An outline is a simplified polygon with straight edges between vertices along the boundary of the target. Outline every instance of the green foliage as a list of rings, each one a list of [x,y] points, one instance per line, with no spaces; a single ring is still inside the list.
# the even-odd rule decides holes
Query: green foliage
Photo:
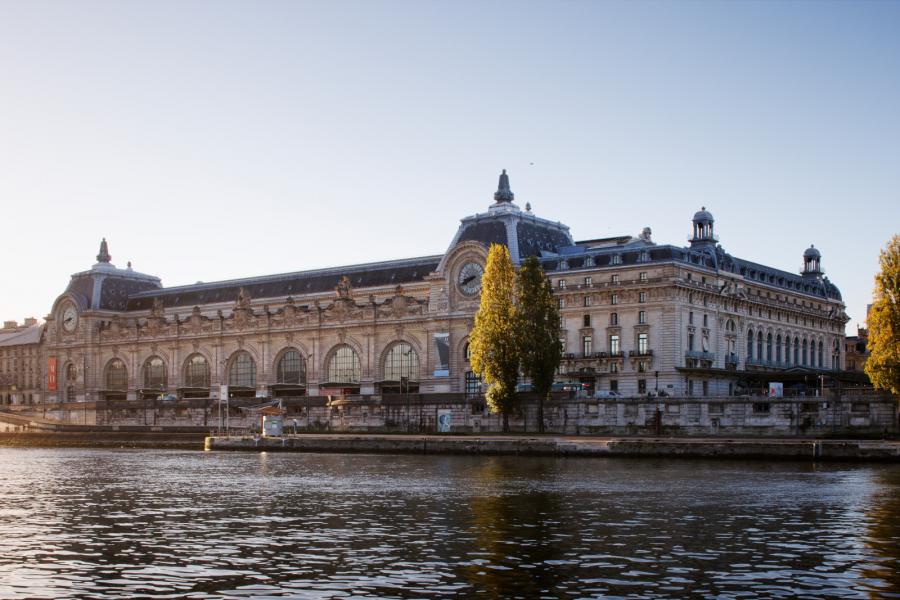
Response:
[[[486,397],[488,405],[493,412],[501,412],[504,416],[504,431],[508,428],[508,414],[514,404],[519,363],[518,346],[515,327],[515,271],[507,247],[493,243],[490,248],[483,277],[479,310],[476,314],[474,327],[470,337],[471,363],[474,371],[479,374],[488,386]]]
[[[539,398],[539,423],[543,431],[543,400],[550,395],[555,373],[561,361],[559,338],[559,309],[549,281],[536,257],[528,257],[521,266],[517,277],[518,299],[516,318],[516,327],[522,370],[525,375],[531,378],[533,387]]]
[[[869,331],[868,344],[870,355],[865,364],[865,371],[876,388],[888,390],[900,396],[900,236],[894,235],[880,255],[881,270],[875,277],[874,301],[867,319]]]

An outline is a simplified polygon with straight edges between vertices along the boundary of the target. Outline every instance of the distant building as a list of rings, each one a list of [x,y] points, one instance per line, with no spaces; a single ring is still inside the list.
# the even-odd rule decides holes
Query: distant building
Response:
[[[845,313],[839,289],[824,276],[820,252],[813,246],[805,250],[799,275],[732,256],[717,242],[712,214],[704,209],[694,214],[689,246],[657,244],[646,227],[640,234],[574,241],[568,226],[517,207],[505,170],[488,211],[463,218],[445,253],[431,256],[165,288],[157,277],[113,266],[105,239],[93,267],[73,275],[67,288],[53,303],[44,331],[38,328],[14,351],[33,360],[40,348],[44,370],[29,362],[29,378],[23,378],[22,364],[13,368],[20,386],[37,385],[46,401],[137,400],[167,394],[190,398],[233,396],[375,395],[402,392],[475,395],[481,386],[468,361],[468,338],[479,303],[481,278],[490,243],[506,244],[516,265],[529,256],[538,256],[551,280],[561,308],[560,337],[565,358],[557,380],[576,383],[588,390],[615,390],[628,397],[662,390],[673,396],[722,396],[764,387],[769,379],[800,387],[843,368]],[[584,215],[587,224],[599,215]]]
[[[868,328],[857,327],[857,336],[847,336],[845,340],[845,363],[847,371],[863,372],[865,365],[870,353],[867,347],[868,341]]]

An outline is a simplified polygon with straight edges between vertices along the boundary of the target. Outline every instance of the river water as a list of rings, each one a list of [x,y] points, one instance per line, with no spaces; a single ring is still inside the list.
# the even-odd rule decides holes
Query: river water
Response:
[[[483,597],[487,598],[670,597],[900,597],[900,466],[695,460],[214,453],[170,451],[0,448],[0,598],[182,598]]]

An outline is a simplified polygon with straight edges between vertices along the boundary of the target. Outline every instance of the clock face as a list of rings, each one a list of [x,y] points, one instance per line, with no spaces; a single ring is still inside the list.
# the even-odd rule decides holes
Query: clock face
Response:
[[[463,265],[459,272],[458,279],[458,285],[461,292],[466,295],[471,296],[475,295],[480,291],[483,272],[483,268],[480,264],[473,262],[468,262]]]
[[[69,332],[73,332],[77,325],[77,312],[74,306],[69,305],[64,310],[62,314],[62,326],[65,331]]]

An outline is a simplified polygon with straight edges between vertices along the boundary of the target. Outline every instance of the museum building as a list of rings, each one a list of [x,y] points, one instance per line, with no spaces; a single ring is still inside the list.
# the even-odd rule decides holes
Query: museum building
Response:
[[[29,356],[39,344],[42,389],[37,392],[47,403],[158,398],[282,397],[400,393],[478,395],[481,387],[468,362],[468,338],[479,303],[480,282],[490,243],[505,244],[515,264],[537,255],[552,282],[561,310],[560,337],[564,355],[557,381],[570,382],[585,391],[613,390],[624,396],[663,392],[671,396],[721,396],[746,392],[770,379],[813,386],[820,375],[842,370],[846,315],[839,290],[824,275],[819,251],[812,246],[802,253],[802,271],[796,274],[733,257],[716,240],[713,215],[703,208],[693,216],[689,247],[655,244],[647,227],[639,235],[575,241],[566,225],[536,216],[529,205],[518,207],[504,170],[488,211],[463,218],[445,254],[166,288],[157,277],[113,265],[105,238],[92,268],[73,275],[66,290],[55,301],[37,340],[29,339]]]

